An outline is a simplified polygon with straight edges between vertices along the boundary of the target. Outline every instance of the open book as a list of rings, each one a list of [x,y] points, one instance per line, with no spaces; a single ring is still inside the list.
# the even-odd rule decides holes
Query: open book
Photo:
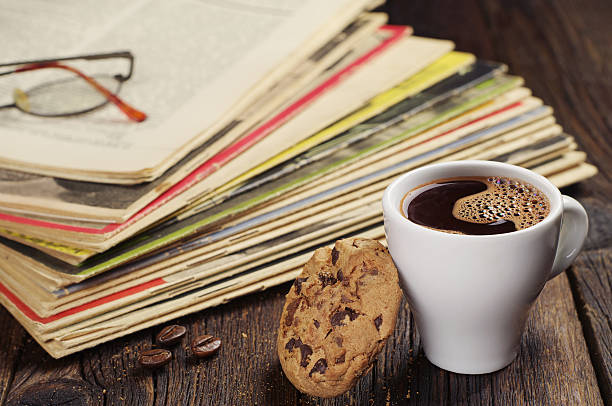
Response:
[[[0,27],[2,63],[114,51],[127,48],[135,55],[134,76],[122,86],[120,97],[147,114],[149,118],[141,123],[130,122],[111,104],[87,114],[63,118],[47,118],[32,116],[15,109],[0,109],[0,167],[87,181],[129,184],[153,180],[199,145],[231,124],[233,118],[259,96],[270,89],[331,37],[339,32],[363,11],[376,3],[370,0],[271,0],[263,2],[251,0],[223,1],[178,1],[142,0],[128,4],[112,0],[94,9],[79,1],[65,8],[49,5],[47,10],[30,10],[21,4]],[[11,74],[0,78],[0,104],[11,103],[12,88],[28,89],[42,80],[51,80],[55,72],[39,72]],[[82,67],[89,75],[117,73],[122,67],[113,64],[88,62]],[[45,15],[50,25],[57,28],[56,21],[61,18],[71,21],[54,30],[53,45],[43,39],[49,32],[39,26],[44,23],[32,15]],[[76,14],[81,20],[69,20]]]

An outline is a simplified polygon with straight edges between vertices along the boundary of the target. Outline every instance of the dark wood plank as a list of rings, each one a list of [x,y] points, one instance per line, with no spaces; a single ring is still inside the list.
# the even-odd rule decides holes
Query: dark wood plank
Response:
[[[35,341],[28,337],[25,341],[24,347],[15,369],[14,376],[7,398],[7,405],[99,405],[103,404],[103,390],[82,379],[77,355],[60,360],[53,360]]]
[[[511,394],[515,387],[517,378],[521,380],[522,396],[510,404],[531,404],[535,394],[541,403],[549,405],[555,404],[562,405],[576,404],[595,405],[603,403],[599,391],[573,300],[566,275],[561,275],[547,284],[531,313],[521,347],[521,352],[515,363],[501,373],[498,381],[494,386],[494,392],[498,394],[497,400],[503,401],[504,397],[517,396]]]
[[[407,403],[411,397],[411,386],[415,378],[413,374],[414,363],[418,361],[418,337],[410,311],[408,303],[403,299],[395,330],[393,334],[388,340],[382,353],[378,358],[372,373],[373,377],[373,385],[370,390],[371,393],[366,392],[363,404],[383,405],[388,403],[397,404]]]
[[[252,294],[229,303],[219,308],[210,309],[179,319],[176,323],[188,326],[188,333],[182,344],[173,350],[175,357],[166,370],[157,373],[153,388],[156,394],[155,405],[195,405],[199,404],[208,405],[292,405],[297,402],[299,394],[282,374],[276,351],[276,333],[284,301],[284,296],[291,285],[285,284],[265,292]],[[198,359],[193,357],[189,346],[192,339],[203,334],[212,334],[222,339],[222,346],[218,353],[209,359]],[[157,332],[157,328],[151,330],[153,334]]]
[[[595,248],[603,241],[611,239],[612,233],[609,226],[612,222],[612,211],[610,207],[602,213],[597,206],[588,203],[587,208],[591,217],[591,224],[600,223],[591,228],[591,236],[586,245],[586,251],[580,255],[569,274],[573,287],[577,307],[580,312],[585,338],[591,350],[591,358],[596,370],[600,389],[603,397],[607,399],[612,399],[612,272],[603,272],[612,269],[612,250],[608,248]],[[601,227],[606,223],[608,227]]]
[[[3,334],[0,334],[0,352],[1,356],[0,369],[0,404],[4,404],[8,393],[8,389],[11,385],[13,380],[15,370],[23,349],[23,345],[27,335],[25,331],[4,308],[0,307],[0,326],[2,326]]]
[[[154,397],[153,382],[155,375],[140,369],[135,362],[140,349],[151,347],[151,332],[143,332],[81,353],[57,360],[53,359],[35,342],[28,336],[19,359],[14,368],[14,376],[7,399],[7,405],[68,405],[123,405],[127,404],[142,405],[152,405]]]
[[[27,340],[22,359],[15,369],[15,375],[8,399],[8,405],[27,404],[58,404],[67,401],[71,404],[146,405],[211,404],[294,404],[300,395],[283,376],[275,349],[276,332],[285,294],[290,286],[286,284],[266,292],[247,296],[222,307],[201,312],[175,321],[188,327],[188,333],[181,344],[172,348],[174,358],[168,366],[152,371],[141,368],[137,362],[139,351],[153,347],[158,328],[152,328],[60,360],[53,360],[31,339]],[[194,358],[189,347],[190,340],[201,334],[213,334],[223,338],[223,346],[216,356],[204,360]]]
[[[590,232],[583,252],[569,273],[575,298],[603,398],[612,401],[612,287],[612,269],[611,265],[612,251],[612,206],[609,199],[612,194],[612,121],[609,116],[612,109],[612,68],[607,61],[612,60],[612,44],[609,40],[612,11],[608,4],[590,1],[579,4],[567,0],[555,5],[554,10],[565,29],[571,52],[558,52],[560,63],[572,83],[566,98],[569,107],[561,119],[572,118],[566,125],[569,131],[579,135],[578,142],[589,154],[589,159],[599,167],[600,174],[588,182],[568,190],[569,194],[574,194],[584,205],[590,217]],[[567,46],[557,39],[557,50]]]
[[[104,405],[153,405],[156,397],[155,388],[155,382],[160,376],[165,377],[168,371],[164,370],[156,371],[142,370],[137,361],[140,351],[152,348],[154,340],[151,330],[146,330],[106,344],[84,352],[80,354],[76,367],[78,367],[79,377],[100,392]]]

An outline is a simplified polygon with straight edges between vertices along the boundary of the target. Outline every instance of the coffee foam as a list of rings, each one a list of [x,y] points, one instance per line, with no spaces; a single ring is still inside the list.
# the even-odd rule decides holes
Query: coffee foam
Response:
[[[550,204],[548,198],[534,186],[516,179],[490,176],[492,177],[476,177],[472,179],[485,183],[487,187],[485,191],[459,199],[454,205],[453,214],[458,219],[474,223],[492,223],[503,219],[513,222],[517,230],[525,229],[542,221],[550,213]]]

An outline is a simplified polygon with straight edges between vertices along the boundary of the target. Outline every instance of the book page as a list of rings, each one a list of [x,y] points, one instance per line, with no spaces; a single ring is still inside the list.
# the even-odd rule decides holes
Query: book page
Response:
[[[321,29],[329,19],[348,6],[349,0],[267,0],[183,0],[168,2],[157,0],[144,0],[126,5],[111,1],[101,6],[96,2],[75,2],[64,8],[39,3],[5,2],[0,7],[0,37],[9,39],[0,43],[2,62],[129,50],[135,55],[134,75],[122,87],[119,96],[149,116],[143,123],[130,122],[112,103],[91,113],[68,118],[43,118],[29,115],[15,109],[0,109],[0,159],[5,166],[27,170],[31,167],[65,170],[64,176],[73,177],[69,172],[96,171],[108,174],[149,170],[167,161],[182,147],[196,139],[198,134],[215,123],[247,91],[296,51],[298,47]],[[27,91],[37,83],[54,80],[60,69],[46,69],[35,72],[14,74],[0,77],[1,104],[8,104],[14,87]],[[90,75],[125,73],[125,61],[70,62]]]

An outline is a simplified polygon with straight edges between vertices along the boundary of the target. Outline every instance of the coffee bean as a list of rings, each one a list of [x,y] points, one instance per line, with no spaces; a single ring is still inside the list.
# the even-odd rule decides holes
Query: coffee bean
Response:
[[[142,352],[139,356],[138,360],[141,365],[148,368],[155,368],[167,364],[172,358],[172,354],[169,350],[163,349],[151,349]]]
[[[200,358],[208,357],[218,351],[221,346],[221,340],[218,338],[211,335],[203,335],[196,338],[192,341],[191,348],[194,355]]]
[[[156,337],[157,343],[161,345],[172,345],[178,343],[186,333],[186,329],[184,326],[176,325],[170,325],[162,329]]]

